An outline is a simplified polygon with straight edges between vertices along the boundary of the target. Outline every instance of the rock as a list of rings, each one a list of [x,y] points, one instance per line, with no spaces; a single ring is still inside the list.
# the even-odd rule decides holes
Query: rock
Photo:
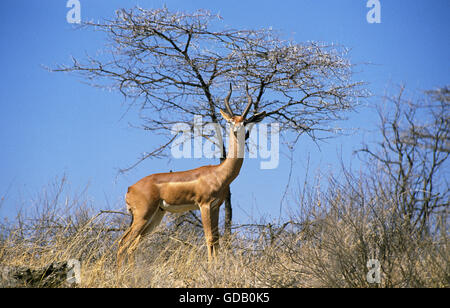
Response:
[[[54,262],[44,267],[38,268],[32,268],[24,266],[16,266],[0,265],[0,288],[17,288],[24,287],[39,288],[70,287],[74,285],[74,277],[73,270],[76,264],[75,265],[72,259],[68,261],[60,262]]]

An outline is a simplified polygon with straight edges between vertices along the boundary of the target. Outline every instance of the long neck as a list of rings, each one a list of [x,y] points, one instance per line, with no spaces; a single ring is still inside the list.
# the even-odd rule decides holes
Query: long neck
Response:
[[[232,129],[230,129],[228,150],[226,159],[219,165],[219,169],[224,176],[224,180],[229,184],[237,177],[239,173],[243,163],[244,152],[245,138],[245,129],[242,135],[240,132],[235,135]]]

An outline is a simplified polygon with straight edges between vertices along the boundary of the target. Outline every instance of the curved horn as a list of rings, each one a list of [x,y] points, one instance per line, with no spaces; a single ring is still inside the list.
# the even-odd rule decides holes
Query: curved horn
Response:
[[[229,104],[229,100],[231,96],[232,92],[232,85],[231,82],[229,86],[230,88],[229,92],[224,101],[225,103],[225,105],[226,109],[230,116],[233,116],[234,115]]]
[[[242,115],[243,118],[245,118],[248,113],[250,109],[253,104],[253,102],[252,98],[249,93],[248,90],[248,83],[246,86],[246,94],[248,102],[248,103]]]

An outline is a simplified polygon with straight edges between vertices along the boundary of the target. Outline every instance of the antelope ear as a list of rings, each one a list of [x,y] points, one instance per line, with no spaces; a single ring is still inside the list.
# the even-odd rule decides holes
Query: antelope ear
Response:
[[[264,111],[259,113],[258,113],[254,115],[248,119],[245,120],[244,124],[246,125],[252,123],[257,123],[262,121],[266,115],[266,112]]]
[[[220,110],[220,112],[223,118],[228,122],[230,122],[232,118],[233,117],[226,112],[227,111]]]

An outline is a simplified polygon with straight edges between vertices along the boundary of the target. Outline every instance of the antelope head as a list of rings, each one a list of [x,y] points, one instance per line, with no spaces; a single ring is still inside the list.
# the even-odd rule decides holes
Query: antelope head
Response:
[[[246,85],[246,94],[248,102],[242,114],[243,115],[235,115],[232,110],[229,104],[229,100],[231,96],[232,92],[232,87],[230,83],[230,89],[228,94],[224,101],[225,103],[226,111],[220,110],[222,116],[231,126],[232,130],[236,137],[238,132],[242,131],[248,125],[253,123],[257,123],[263,120],[266,115],[265,111],[257,113],[252,116],[248,119],[246,119],[251,107],[253,104],[253,100],[248,91],[248,85]],[[248,138],[246,134],[246,139]]]

